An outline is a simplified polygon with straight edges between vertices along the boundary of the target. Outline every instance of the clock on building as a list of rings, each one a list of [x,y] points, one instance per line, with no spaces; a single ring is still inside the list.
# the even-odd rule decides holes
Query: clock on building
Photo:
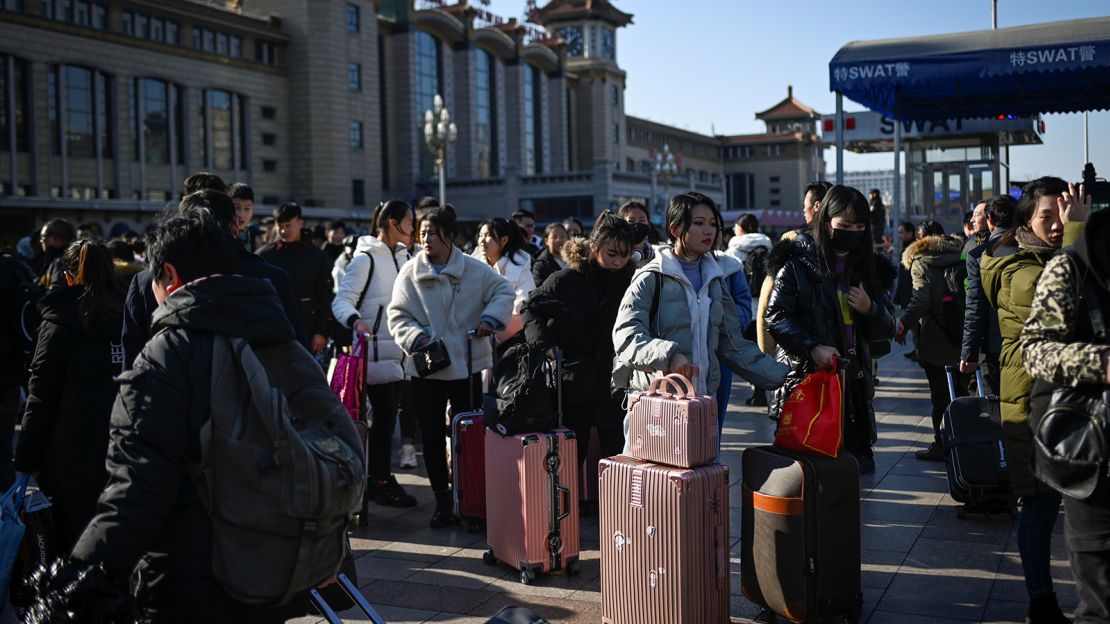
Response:
[[[571,57],[581,56],[583,53],[583,36],[581,27],[576,26],[572,27],[566,27],[559,29],[558,34],[566,43],[567,47],[567,55]]]
[[[615,37],[613,29],[609,28],[603,28],[601,31],[601,54],[602,58],[611,60],[615,59]]]

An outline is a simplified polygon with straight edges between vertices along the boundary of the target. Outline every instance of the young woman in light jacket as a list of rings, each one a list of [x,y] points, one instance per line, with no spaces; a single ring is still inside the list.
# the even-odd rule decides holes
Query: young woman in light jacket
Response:
[[[522,230],[512,222],[501,218],[493,218],[480,223],[476,247],[472,255],[486,263],[500,275],[506,278],[515,292],[515,296],[511,319],[506,329],[498,334],[497,339],[498,343],[503,343],[521,331],[523,327],[521,307],[529,294],[536,286],[532,273],[532,257],[522,249],[525,242]]]
[[[755,344],[743,338],[735,304],[726,284],[723,271],[712,251],[721,231],[721,216],[714,202],[704,194],[689,192],[672,197],[668,207],[667,229],[673,244],[658,247],[654,258],[638,270],[622,300],[613,334],[615,353],[614,386],[644,391],[653,378],[667,372],[678,372],[691,378],[699,394],[715,394],[720,382],[719,362],[724,362],[743,378],[760,387],[778,388],[788,371],[786,366],[764,355]],[[653,300],[657,301],[654,318],[652,314]]]
[[[387,328],[386,311],[391,299],[394,285],[401,268],[410,258],[409,250],[414,232],[414,212],[404,201],[393,200],[384,203],[376,213],[374,229],[378,236],[363,236],[358,241],[355,253],[347,266],[332,304],[333,315],[354,332],[354,340],[365,339],[367,397],[374,414],[370,431],[368,467],[372,482],[371,495],[382,505],[402,507],[415,507],[416,499],[405,492],[391,473],[391,444],[402,382],[406,378],[402,363],[406,356],[393,339]]]
[[[412,385],[415,407],[420,422],[426,467],[436,499],[436,508],[430,522],[431,528],[443,528],[454,522],[445,451],[445,410],[449,401],[453,414],[474,409],[482,402],[479,371],[492,366],[492,349],[485,337],[506,326],[512,313],[514,293],[508,282],[483,262],[467,255],[453,245],[458,229],[454,213],[445,209],[435,209],[421,219],[419,234],[423,249],[402,267],[394,286],[387,314],[389,331],[405,352],[411,354],[417,349],[442,339],[450,360],[448,367],[424,377],[418,377],[410,357],[406,362],[406,370],[413,376]],[[475,339],[468,334],[475,329]]]

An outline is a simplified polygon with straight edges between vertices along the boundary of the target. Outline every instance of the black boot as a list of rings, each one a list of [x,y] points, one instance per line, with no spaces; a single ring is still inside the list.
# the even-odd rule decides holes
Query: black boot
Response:
[[[390,475],[386,480],[380,480],[376,482],[377,496],[377,501],[380,505],[395,507],[412,507],[416,506],[417,500],[406,492],[399,484],[394,476]]]
[[[1035,599],[1031,599],[1027,613],[1026,620],[1026,624],[1067,624],[1071,621],[1064,615],[1059,607],[1055,594]]]
[[[451,490],[435,491],[436,505],[435,510],[429,524],[430,528],[443,528],[452,525],[458,521],[453,512],[453,500]]]

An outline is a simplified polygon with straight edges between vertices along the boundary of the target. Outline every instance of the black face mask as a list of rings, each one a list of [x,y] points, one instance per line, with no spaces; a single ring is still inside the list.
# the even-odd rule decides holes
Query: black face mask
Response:
[[[831,240],[832,244],[837,250],[844,251],[852,251],[858,248],[864,241],[866,233],[864,230],[854,231],[833,228],[832,231]]]

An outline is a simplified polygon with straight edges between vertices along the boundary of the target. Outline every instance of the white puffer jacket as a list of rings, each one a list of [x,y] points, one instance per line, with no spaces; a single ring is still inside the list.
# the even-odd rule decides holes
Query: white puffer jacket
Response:
[[[506,278],[514,290],[515,296],[513,310],[513,315],[519,315],[521,307],[531,292],[536,287],[532,273],[532,257],[527,253],[518,249],[513,256],[512,263],[507,256],[502,256],[492,268],[500,275]],[[471,255],[488,266],[484,255],[479,249],[475,249]]]
[[[392,250],[375,236],[364,236],[359,238],[354,256],[347,265],[332,303],[332,311],[336,319],[353,330],[354,321],[364,320],[372,325],[373,329],[367,343],[367,384],[379,384],[403,380],[406,355],[393,339],[388,329],[387,310],[392,297],[393,287],[401,268],[410,258],[407,248],[399,244]]]

